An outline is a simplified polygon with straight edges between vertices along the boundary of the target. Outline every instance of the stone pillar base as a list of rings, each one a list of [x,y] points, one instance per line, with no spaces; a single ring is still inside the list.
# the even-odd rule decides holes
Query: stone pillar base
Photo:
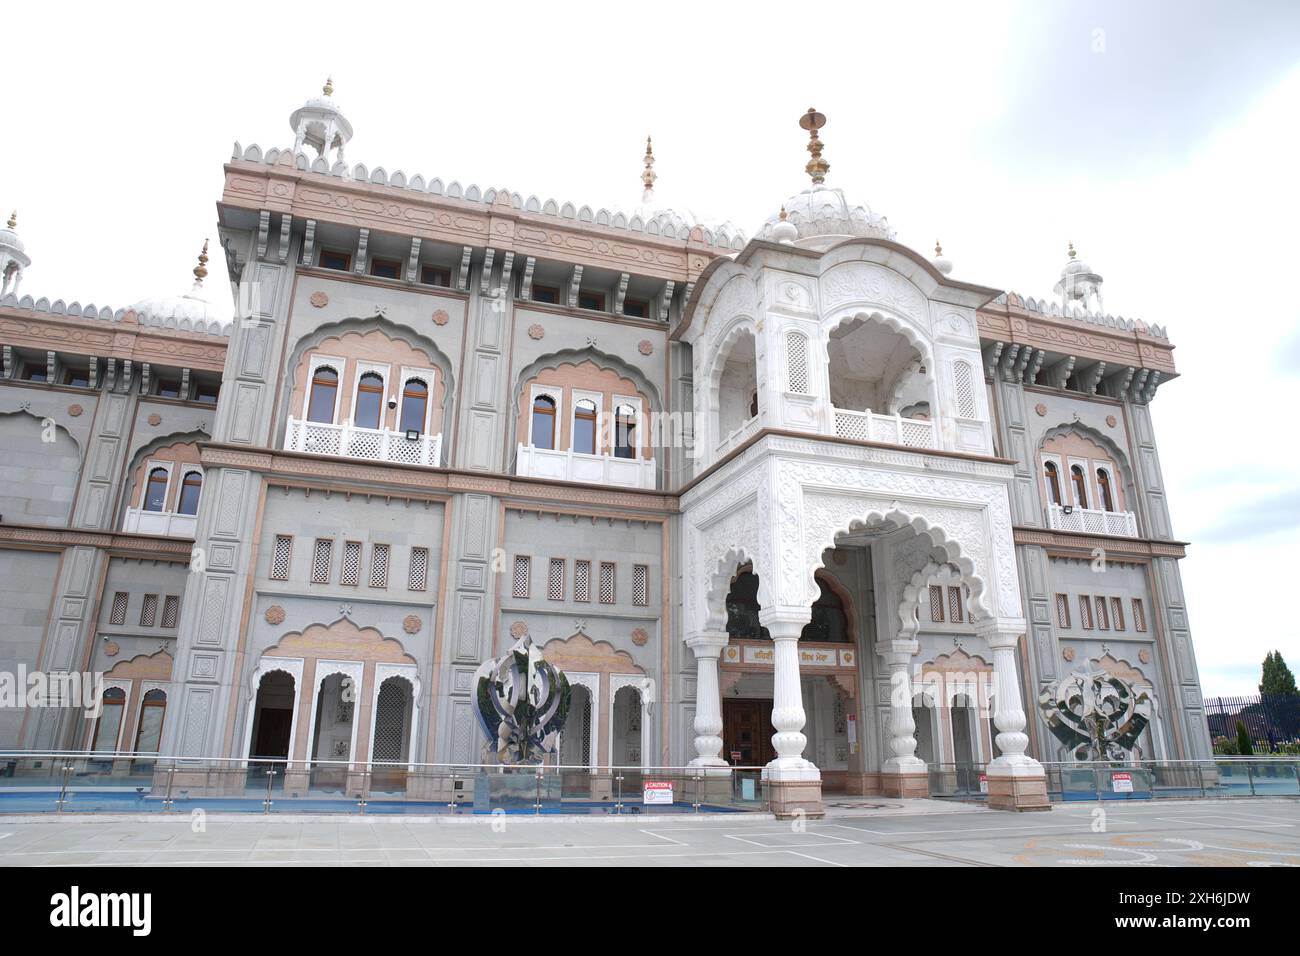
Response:
[[[855,771],[848,771],[844,777],[844,791],[846,795],[858,796],[876,794],[881,792],[878,774]]]
[[[310,788],[310,772],[306,770],[289,770],[284,772],[283,779],[283,789],[281,795],[286,798],[298,798],[307,796]]]
[[[680,799],[692,804],[730,805],[732,798],[733,782],[729,773],[725,769],[720,773],[715,769],[710,768],[707,772],[701,771],[698,780],[689,775],[684,782]]]
[[[1045,775],[1031,776],[996,776],[990,773],[987,777],[988,790],[987,801],[990,808],[1019,811],[1051,810],[1047,792],[1047,783]]]
[[[929,777],[927,772],[890,773],[886,772],[880,774],[880,782],[881,792],[884,796],[896,798],[927,798],[929,794]]]
[[[611,802],[614,798],[614,782],[612,772],[599,772],[590,774],[589,785],[589,795],[591,800],[599,802]],[[623,802],[627,802],[628,794],[622,793]]]
[[[770,811],[781,821],[801,817],[805,819],[821,819],[824,815],[820,780],[776,780],[768,779],[764,783]]]

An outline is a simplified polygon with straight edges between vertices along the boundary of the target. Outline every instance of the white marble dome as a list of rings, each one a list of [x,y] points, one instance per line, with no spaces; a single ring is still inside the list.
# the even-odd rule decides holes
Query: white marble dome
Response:
[[[839,241],[852,238],[870,238],[893,239],[895,234],[886,217],[874,212],[867,204],[856,204],[849,201],[841,189],[816,185],[790,198],[784,204],[786,222],[792,224],[798,232],[792,244],[803,247],[825,248]],[[780,238],[780,231],[774,232],[782,220],[779,211],[767,220],[756,237],[774,242]]]
[[[228,312],[219,311],[204,296],[204,290],[197,282],[189,294],[181,295],[161,296],[142,299],[130,307],[136,314],[137,321],[142,325],[185,331],[197,331],[219,335],[228,335],[231,318]]]

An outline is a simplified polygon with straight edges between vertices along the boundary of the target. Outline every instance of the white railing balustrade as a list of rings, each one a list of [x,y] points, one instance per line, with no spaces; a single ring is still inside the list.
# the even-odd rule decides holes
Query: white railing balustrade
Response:
[[[905,418],[899,415],[886,415],[873,413],[869,410],[861,412],[835,408],[835,432],[838,437],[895,444],[920,448],[939,448],[934,421]]]
[[[719,458],[741,445],[759,431],[759,417],[755,415],[746,421],[722,439],[717,446],[716,454]]]
[[[1139,537],[1135,513],[1131,512],[1114,512],[1074,507],[1067,514],[1065,506],[1049,504],[1047,510],[1048,525],[1050,529],[1092,534],[1133,537]]]
[[[376,429],[312,422],[290,418],[286,429],[285,450],[332,456],[371,460],[437,468],[441,463],[441,435],[421,434],[414,438],[408,438],[405,432],[385,428]]]
[[[123,527],[124,532],[176,537],[195,538],[197,515],[151,511],[135,508],[128,508],[126,512]]]
[[[653,490],[656,486],[655,459],[637,458],[622,458],[611,455],[578,453],[570,450],[554,450],[519,444],[517,448],[516,469],[517,476],[590,483]]]

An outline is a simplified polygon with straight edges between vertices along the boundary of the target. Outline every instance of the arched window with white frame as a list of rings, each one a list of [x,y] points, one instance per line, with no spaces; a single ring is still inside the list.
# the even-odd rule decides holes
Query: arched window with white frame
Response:
[[[1045,487],[1049,503],[1058,506],[1062,504],[1062,492],[1058,465],[1054,461],[1046,460],[1043,466],[1043,475]]]
[[[555,396],[547,392],[538,392],[534,394],[531,405],[530,434],[530,442],[535,448],[554,449],[556,442],[558,402]]]
[[[1107,512],[1115,512],[1113,489],[1109,471],[1105,468],[1097,468],[1096,473],[1100,506]]]
[[[306,413],[306,419],[311,422],[326,424],[334,423],[338,395],[339,375],[338,371],[330,365],[319,365],[312,370]]]
[[[593,455],[597,453],[597,424],[598,408],[596,402],[590,398],[580,398],[575,402],[572,438],[572,450],[577,453]]]
[[[620,458],[631,459],[637,457],[636,451],[637,431],[637,410],[630,404],[622,403],[617,406],[615,417],[614,456]]]
[[[184,515],[196,515],[202,491],[203,475],[198,469],[186,471],[182,480],[177,506],[177,513]]]
[[[1075,505],[1083,509],[1088,509],[1087,480],[1081,465],[1072,465],[1070,469]]]
[[[353,424],[358,427],[372,429],[380,429],[384,402],[384,378],[379,372],[371,370],[361,374],[357,383],[357,392],[354,404]]]
[[[151,467],[146,481],[142,504],[143,511],[162,512],[166,510],[166,503],[170,474],[169,469],[162,466]]]
[[[404,433],[413,431],[420,434],[425,433],[429,404],[429,384],[423,378],[412,376],[407,378],[403,386],[399,426],[399,430]]]

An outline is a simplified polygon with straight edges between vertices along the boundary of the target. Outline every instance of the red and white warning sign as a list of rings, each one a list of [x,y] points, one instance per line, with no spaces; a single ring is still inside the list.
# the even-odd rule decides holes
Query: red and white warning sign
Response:
[[[1134,792],[1132,773],[1126,772],[1112,772],[1111,779],[1112,791],[1118,793],[1130,793]]]
[[[669,781],[658,781],[646,780],[643,786],[643,805],[670,805],[674,802],[673,797],[673,783]]]

